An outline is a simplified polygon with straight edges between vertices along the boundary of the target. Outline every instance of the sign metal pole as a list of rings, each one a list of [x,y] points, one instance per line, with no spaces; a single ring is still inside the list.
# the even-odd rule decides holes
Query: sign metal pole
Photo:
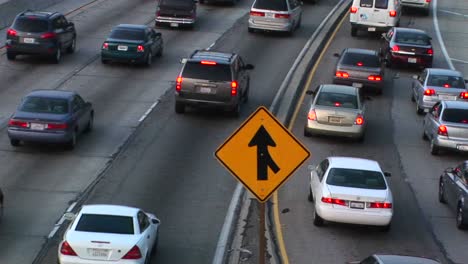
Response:
[[[257,201],[259,208],[259,264],[265,264],[266,256],[266,248],[265,227],[265,203],[258,201]]]

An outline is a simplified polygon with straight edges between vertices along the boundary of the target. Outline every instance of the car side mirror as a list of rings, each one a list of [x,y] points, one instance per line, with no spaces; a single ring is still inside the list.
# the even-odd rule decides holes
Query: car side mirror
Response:
[[[244,69],[249,70],[253,70],[254,69],[254,65],[250,64],[246,64],[244,67]]]
[[[73,221],[75,219],[76,215],[74,213],[70,212],[66,212],[63,216],[63,219],[70,221]]]
[[[308,95],[314,95],[315,93],[315,91],[311,90],[307,90],[306,93]]]
[[[312,164],[308,165],[308,167],[309,170],[313,170],[317,167],[316,166],[315,164]]]
[[[412,78],[416,80],[420,77],[417,75],[412,75]]]
[[[153,224],[160,224],[160,220],[156,218],[152,218],[151,221]]]
[[[180,63],[184,64],[185,62],[186,64],[187,60],[186,58],[182,58],[181,60],[180,58]]]
[[[389,172],[384,172],[384,176],[387,177],[391,177],[391,173]]]
[[[340,57],[340,54],[338,53],[334,53],[333,56],[336,57]]]

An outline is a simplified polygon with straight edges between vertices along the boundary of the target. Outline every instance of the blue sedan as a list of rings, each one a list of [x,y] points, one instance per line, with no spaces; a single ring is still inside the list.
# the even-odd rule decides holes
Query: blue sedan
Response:
[[[60,143],[66,144],[67,148],[71,149],[75,148],[77,137],[80,133],[91,131],[93,127],[94,111],[91,102],[85,102],[81,96],[75,92],[55,90],[35,90],[24,97],[16,111],[11,117],[8,124],[8,135],[12,146],[19,146],[21,142]]]

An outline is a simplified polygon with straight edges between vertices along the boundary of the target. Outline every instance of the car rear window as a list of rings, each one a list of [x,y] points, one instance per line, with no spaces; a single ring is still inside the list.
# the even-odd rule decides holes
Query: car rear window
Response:
[[[373,7],[373,1],[375,0],[361,0],[360,3],[360,7]]]
[[[430,39],[427,35],[413,32],[397,32],[396,36],[395,37],[395,41],[402,44],[417,45],[430,45]]]
[[[356,95],[347,94],[341,93],[321,92],[318,96],[316,103],[316,105],[347,108],[356,109],[358,108],[357,97]]]
[[[331,168],[328,174],[326,183],[330,185],[348,187],[370,189],[383,190],[387,188],[384,178],[381,172],[364,170],[341,168]]]
[[[263,9],[277,11],[288,11],[286,0],[258,0],[254,3],[253,7],[259,9]]]
[[[381,66],[378,55],[373,55],[358,53],[349,52],[345,52],[341,61],[342,65],[349,65],[367,67],[371,67],[376,68]]]
[[[104,233],[123,234],[134,234],[133,218],[129,216],[103,215],[97,214],[82,214],[76,226],[75,231],[90,232]]]
[[[231,71],[230,69],[230,65],[225,64],[221,64],[211,65],[201,64],[201,62],[187,62],[184,68],[182,76],[184,78],[200,79],[204,80],[221,81],[232,81]]]
[[[449,88],[459,88],[464,89],[465,87],[464,79],[460,77],[456,76],[436,75],[430,75],[428,81],[427,85],[432,86],[444,87]]]
[[[15,24],[14,22],[13,28],[19,31],[34,33],[45,32],[49,30],[48,25],[48,21],[46,20],[33,18],[21,17],[17,19],[16,18]]]
[[[388,7],[388,0],[375,0],[375,8],[382,9],[387,9]]]
[[[463,109],[447,108],[449,109],[445,109],[442,115],[442,120],[447,122],[460,123],[467,124],[468,122],[468,111],[467,109]]]
[[[68,113],[68,102],[66,99],[56,98],[51,98],[37,97],[29,96],[31,97],[26,97],[22,103],[19,108],[20,111],[35,113],[41,113],[60,114],[64,114]]]
[[[145,35],[144,30],[134,29],[126,29],[118,28],[111,31],[110,38],[126,40],[143,40],[145,39]]]

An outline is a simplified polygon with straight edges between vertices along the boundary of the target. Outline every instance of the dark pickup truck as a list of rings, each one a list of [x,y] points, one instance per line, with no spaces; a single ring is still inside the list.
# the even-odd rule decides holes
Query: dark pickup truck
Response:
[[[166,25],[177,28],[177,27],[186,26],[193,28],[196,20],[196,8],[198,0],[159,0],[157,5],[155,22],[155,26],[159,26]]]

